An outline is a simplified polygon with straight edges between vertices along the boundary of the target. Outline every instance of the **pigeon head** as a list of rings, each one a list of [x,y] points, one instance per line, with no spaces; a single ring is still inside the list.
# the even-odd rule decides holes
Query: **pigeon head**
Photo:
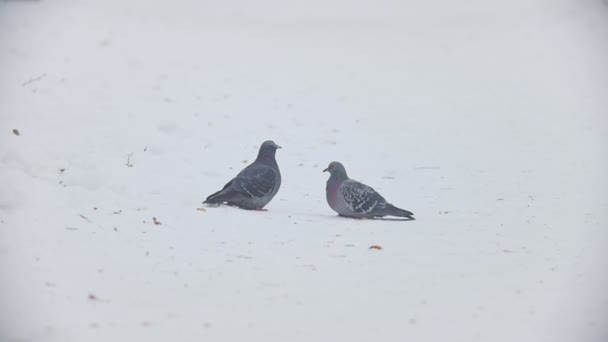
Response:
[[[346,171],[344,167],[340,162],[334,161],[333,160],[323,172],[329,172],[332,178],[333,177],[344,178],[348,178]]]
[[[273,150],[279,149],[282,148],[281,146],[277,145],[274,141],[270,140],[266,140],[261,146],[260,150],[268,149]]]
[[[281,148],[281,146],[277,145],[274,141],[270,140],[268,140],[263,143],[260,148],[259,151],[257,159],[260,160],[274,160],[276,150]]]

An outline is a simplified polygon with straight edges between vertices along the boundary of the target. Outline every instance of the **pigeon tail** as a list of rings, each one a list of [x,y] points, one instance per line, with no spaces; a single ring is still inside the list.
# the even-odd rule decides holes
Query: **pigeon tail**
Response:
[[[408,218],[412,220],[416,219],[412,216],[414,215],[412,212],[396,207],[391,204],[387,204],[386,209],[386,213],[389,215],[395,216]]]
[[[222,189],[217,192],[210,195],[207,198],[203,203],[204,204],[220,204],[228,200],[231,196],[232,195],[230,191],[224,191],[227,189]]]

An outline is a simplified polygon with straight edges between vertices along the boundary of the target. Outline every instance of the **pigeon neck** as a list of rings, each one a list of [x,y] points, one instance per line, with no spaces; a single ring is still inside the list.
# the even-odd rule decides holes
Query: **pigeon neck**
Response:
[[[255,161],[262,162],[269,164],[276,164],[275,155],[275,153],[270,151],[260,151]]]
[[[348,180],[348,176],[347,176],[346,172],[336,172],[332,173],[329,179],[330,182],[339,182],[343,181]]]

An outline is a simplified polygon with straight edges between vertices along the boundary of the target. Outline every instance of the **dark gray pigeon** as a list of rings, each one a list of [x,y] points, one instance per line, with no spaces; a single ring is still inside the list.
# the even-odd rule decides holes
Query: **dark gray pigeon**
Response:
[[[276,149],[282,148],[270,140],[264,142],[261,146],[257,157],[255,161],[244,169],[234,178],[229,182],[219,191],[209,196],[203,203],[206,204],[219,204],[224,203],[246,209],[261,209],[272,200],[277,193],[281,183],[281,175],[275,157]]]
[[[356,218],[370,218],[388,216],[395,216],[408,218],[414,220],[413,213],[403,209],[398,208],[387,202],[382,196],[369,186],[348,178],[345,168],[341,163],[335,161],[330,163],[324,171],[329,171],[330,177],[327,182],[326,195],[329,206],[341,216]]]

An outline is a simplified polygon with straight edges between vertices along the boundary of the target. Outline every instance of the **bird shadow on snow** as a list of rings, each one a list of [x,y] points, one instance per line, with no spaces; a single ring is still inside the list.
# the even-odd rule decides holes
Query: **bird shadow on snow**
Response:
[[[393,221],[397,222],[404,221],[415,221],[415,219],[406,218],[388,217],[365,218],[359,218],[344,216],[338,215],[334,215],[336,216],[328,216],[332,218],[343,219],[347,219],[361,221]]]
[[[212,208],[229,208],[237,210],[247,211],[256,212],[267,212],[270,210],[266,209],[249,209],[241,208],[235,205],[225,204],[227,203],[216,204],[202,203],[203,207]]]
[[[411,221],[415,221],[415,219],[406,218],[388,217],[364,218],[357,218],[345,216],[337,215],[321,215],[308,213],[304,214],[300,213],[294,215],[306,216],[323,217],[332,219],[366,221],[392,221],[396,222]],[[248,211],[255,212],[272,212],[267,209],[244,209],[237,206],[230,205],[221,203],[223,204],[204,204],[205,207],[212,208],[230,208],[238,210]]]
[[[415,221],[415,219],[403,218],[396,218],[390,217],[392,218],[376,218],[371,220],[386,221]]]

